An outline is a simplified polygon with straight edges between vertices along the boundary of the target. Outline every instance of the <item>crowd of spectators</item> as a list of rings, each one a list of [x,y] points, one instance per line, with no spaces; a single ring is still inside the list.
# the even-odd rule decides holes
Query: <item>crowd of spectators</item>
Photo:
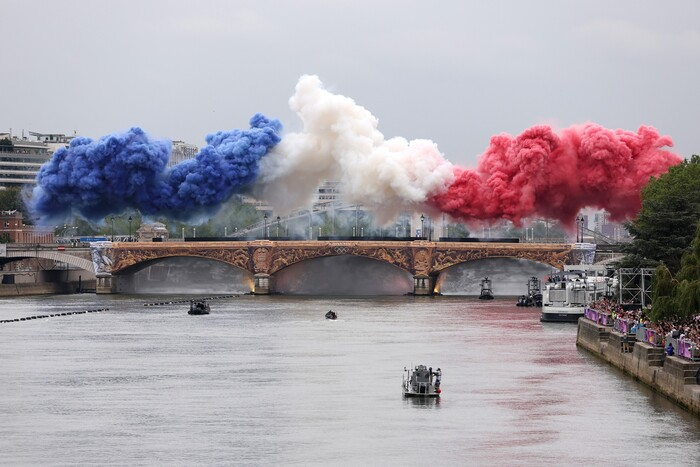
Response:
[[[618,318],[624,319],[633,323],[635,328],[640,324],[656,332],[661,336],[672,336],[673,338],[682,339],[689,341],[700,347],[700,313],[689,317],[653,322],[649,319],[649,314],[650,308],[627,309],[628,307],[622,305],[612,300],[606,299],[602,299],[591,303],[588,306],[598,311],[610,314],[613,319]]]

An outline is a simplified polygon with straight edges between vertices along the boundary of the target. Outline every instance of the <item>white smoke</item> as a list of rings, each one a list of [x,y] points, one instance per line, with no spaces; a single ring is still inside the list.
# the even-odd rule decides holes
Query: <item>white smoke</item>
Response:
[[[318,76],[305,75],[300,78],[294,96],[289,100],[290,107],[302,120],[304,132],[287,134],[271,153],[261,160],[260,171],[255,190],[257,195],[271,203],[277,211],[284,212],[310,205],[318,188],[324,180],[341,181],[342,199],[353,204],[360,204],[374,211],[378,221],[386,222],[404,210],[420,210],[429,196],[444,192],[454,179],[452,164],[446,160],[431,140],[408,140],[399,137],[385,140],[384,135],[377,130],[378,121],[371,113],[351,99],[325,90]]]

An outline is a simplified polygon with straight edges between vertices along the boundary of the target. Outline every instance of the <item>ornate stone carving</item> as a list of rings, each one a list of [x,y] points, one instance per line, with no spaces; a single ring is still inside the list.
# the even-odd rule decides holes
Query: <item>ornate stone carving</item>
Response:
[[[431,255],[430,251],[425,248],[421,248],[414,251],[414,271],[415,275],[428,275],[432,272]]]
[[[433,275],[456,264],[492,257],[504,257],[521,258],[548,264],[561,269],[564,264],[574,264],[571,245],[525,244],[451,244],[445,248],[429,242],[317,242],[305,241],[298,242],[240,242],[140,244],[119,244],[108,246],[101,253],[111,264],[111,273],[117,273],[145,262],[162,258],[190,256],[206,258],[224,262],[256,274],[272,274],[291,265],[313,258],[342,255],[354,255],[378,260],[391,264],[415,275]]]
[[[269,249],[267,248],[256,248],[253,253],[253,267],[255,273],[269,273],[271,261]]]

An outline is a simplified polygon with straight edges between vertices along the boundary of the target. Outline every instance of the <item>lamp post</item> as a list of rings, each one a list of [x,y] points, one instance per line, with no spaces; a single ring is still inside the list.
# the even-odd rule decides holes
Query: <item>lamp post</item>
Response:
[[[422,213],[420,218],[421,220],[421,229],[420,233],[421,237],[424,237],[424,225],[425,217]]]
[[[111,241],[114,242],[114,217],[111,217]]]
[[[263,239],[266,239],[267,237],[267,221],[268,217],[266,213],[264,216],[264,224],[263,235]]]
[[[276,236],[279,237],[280,221],[280,216],[278,216],[276,217],[277,223],[277,227]]]
[[[132,223],[133,219],[132,216],[130,216],[128,217],[129,227],[129,240],[127,241],[131,241]]]
[[[578,215],[576,218],[577,228],[577,242],[583,242],[583,228],[585,220],[582,215]]]

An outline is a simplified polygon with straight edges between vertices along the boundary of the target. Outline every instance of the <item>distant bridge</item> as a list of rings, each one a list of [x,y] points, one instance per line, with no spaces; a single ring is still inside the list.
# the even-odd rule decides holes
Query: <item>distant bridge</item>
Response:
[[[38,258],[51,260],[68,264],[76,268],[85,270],[94,273],[95,269],[92,261],[90,248],[71,248],[54,245],[38,244],[33,245],[23,244],[7,244],[4,255],[0,253],[0,264],[31,258]]]
[[[197,257],[223,262],[249,272],[254,276],[254,294],[267,294],[274,291],[273,278],[276,273],[292,265],[317,258],[346,255],[359,256],[387,263],[414,275],[414,293],[418,295],[432,295],[437,278],[441,272],[452,266],[476,260],[499,257],[518,258],[546,264],[561,270],[565,264],[573,264],[580,261],[572,244],[430,242],[424,240],[406,241],[281,241],[257,240],[253,241],[114,243],[93,244],[99,293],[111,293],[116,290],[116,282],[119,276],[135,272],[158,260],[176,257]]]

